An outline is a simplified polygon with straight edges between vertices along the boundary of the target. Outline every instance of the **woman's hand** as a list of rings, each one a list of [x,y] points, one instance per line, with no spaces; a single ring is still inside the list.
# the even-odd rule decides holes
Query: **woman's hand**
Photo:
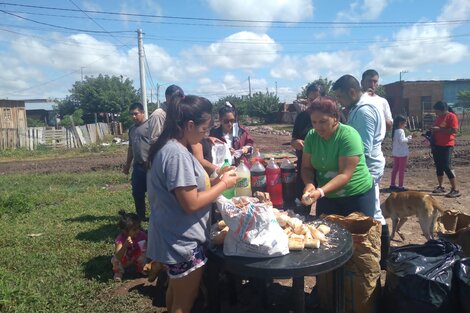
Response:
[[[231,169],[223,174],[220,178],[220,180],[224,182],[226,186],[226,190],[227,189],[235,187],[238,177],[238,176],[235,170],[233,169]]]
[[[303,195],[301,200],[302,204],[306,205],[306,206],[310,205],[315,202],[317,200],[314,195],[315,191],[316,190],[314,185],[310,183],[306,185],[303,192]]]
[[[291,145],[294,149],[299,150],[303,150],[304,144],[304,140],[298,139],[296,139],[291,141]]]
[[[235,170],[236,170],[236,167],[234,166],[225,166],[227,167],[219,168],[216,170],[216,173],[220,176],[230,171]]]
[[[242,152],[243,154],[247,154],[249,152],[250,146],[245,146],[243,147],[242,148]]]

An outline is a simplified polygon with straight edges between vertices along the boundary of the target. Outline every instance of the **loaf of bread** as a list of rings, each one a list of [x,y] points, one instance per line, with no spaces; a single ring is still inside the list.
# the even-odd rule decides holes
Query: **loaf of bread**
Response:
[[[322,224],[316,228],[325,235],[327,235],[330,231],[330,227],[324,224]]]
[[[289,238],[288,239],[288,244],[289,250],[293,251],[298,250],[303,250],[305,247],[304,240],[304,236],[302,235],[291,234]]]

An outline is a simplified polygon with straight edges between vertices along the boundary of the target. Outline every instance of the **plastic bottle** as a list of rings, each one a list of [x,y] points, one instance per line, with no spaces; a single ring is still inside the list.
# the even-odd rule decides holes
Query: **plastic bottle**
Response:
[[[265,192],[266,192],[266,171],[264,167],[260,162],[259,160],[255,160],[254,164],[252,166],[250,171],[251,173],[251,184],[252,192],[255,193],[256,191]]]
[[[260,151],[260,149],[259,148],[255,148],[255,149],[251,156],[251,164],[253,165],[256,161],[260,161],[262,158]]]
[[[235,188],[230,188],[228,189],[227,189],[221,194],[228,199],[231,199],[235,194]],[[225,159],[223,164],[221,168],[224,168],[231,165],[228,159]]]
[[[267,190],[270,195],[271,201],[274,207],[280,208],[283,204],[282,189],[281,174],[281,170],[277,164],[275,163],[274,158],[270,158],[266,168],[266,180]]]
[[[293,163],[288,158],[284,158],[281,164],[282,187],[283,203],[284,208],[289,207],[295,206],[296,190],[296,169]]]
[[[236,184],[235,191],[235,195],[238,196],[252,196],[251,185],[251,179],[250,170],[245,164],[243,160],[241,160],[239,165],[236,170],[238,177]]]

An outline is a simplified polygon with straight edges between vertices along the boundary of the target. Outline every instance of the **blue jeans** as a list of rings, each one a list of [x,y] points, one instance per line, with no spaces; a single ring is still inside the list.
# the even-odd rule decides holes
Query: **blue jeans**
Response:
[[[147,170],[143,164],[134,164],[131,178],[132,192],[135,204],[136,212],[142,221],[145,219],[145,213],[146,209],[145,196],[147,189]]]
[[[372,188],[365,193],[353,196],[337,198],[330,198],[324,197],[318,200],[316,206],[316,216],[320,216],[322,214],[335,214],[339,215],[346,216],[354,212],[360,212],[367,216],[374,218],[374,214],[376,210],[376,202],[375,189],[373,185]]]

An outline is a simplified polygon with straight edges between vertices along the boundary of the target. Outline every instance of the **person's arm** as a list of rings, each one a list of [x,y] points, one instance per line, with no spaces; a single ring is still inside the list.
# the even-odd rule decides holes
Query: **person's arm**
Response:
[[[410,142],[412,137],[410,136],[406,137],[405,133],[403,129],[400,129],[398,133],[398,139],[397,137],[398,142],[402,143],[406,143]]]
[[[132,245],[132,241],[131,237],[127,237],[126,241],[124,243],[118,242],[115,243],[115,257],[120,260],[125,254],[126,253],[129,246]]]
[[[132,163],[133,157],[132,147],[129,143],[129,145],[127,153],[126,161],[123,167],[123,173],[127,175],[129,174],[130,167]]]
[[[351,126],[356,129],[360,136],[364,147],[364,154],[366,158],[370,157],[372,151],[376,127],[375,123],[376,123],[375,119],[373,115],[365,106],[358,109],[355,115],[354,122]]]
[[[204,158],[203,153],[202,143],[196,143],[198,144],[191,145],[192,152],[195,157],[201,164],[207,173],[210,175],[215,171],[216,171],[220,168],[213,164]]]
[[[338,163],[339,167],[338,174],[331,180],[323,186],[319,186],[325,194],[336,191],[342,188],[349,182],[352,177],[355,170],[359,162],[360,158],[359,156],[344,156],[339,158]],[[320,198],[321,198],[321,194],[318,188],[310,192],[310,196],[314,202]]]
[[[303,182],[305,186],[304,191],[304,193],[309,192],[311,192],[316,189],[313,183],[315,177],[314,168],[311,162],[311,154],[309,153],[304,152],[303,154],[301,168],[301,177]]]
[[[386,126],[386,130],[388,131],[392,130],[393,124],[393,120],[391,112],[389,103],[388,102],[385,98],[383,98],[384,100],[383,107],[384,105],[384,114]]]
[[[294,149],[302,151],[304,146],[304,141],[301,137],[301,128],[305,126],[303,122],[303,117],[304,113],[302,112],[297,115],[295,120],[292,132],[292,136],[291,145]]]
[[[186,213],[190,214],[196,212],[202,208],[210,204],[217,199],[220,194],[227,189],[235,187],[237,176],[236,172],[232,170],[232,171],[227,172],[221,177],[219,182],[213,186],[208,190],[199,192],[196,186],[179,187],[174,190],[176,197],[178,201],[185,211]]]

